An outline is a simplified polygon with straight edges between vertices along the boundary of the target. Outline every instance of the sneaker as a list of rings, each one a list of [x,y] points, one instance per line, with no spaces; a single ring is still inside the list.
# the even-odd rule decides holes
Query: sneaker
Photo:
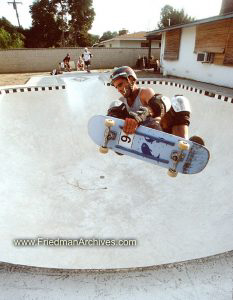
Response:
[[[191,141],[197,143],[203,146],[205,146],[204,140],[200,137],[198,136],[193,136],[188,139]]]

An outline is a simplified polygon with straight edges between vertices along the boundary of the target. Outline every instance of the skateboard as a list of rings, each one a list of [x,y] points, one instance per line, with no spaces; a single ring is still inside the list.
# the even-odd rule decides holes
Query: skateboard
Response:
[[[195,174],[201,172],[206,166],[209,160],[210,154],[207,148],[192,141],[157,130],[140,125],[134,134],[126,134],[123,130],[124,120],[113,117],[98,115],[91,117],[88,123],[88,133],[93,142],[98,145],[101,153],[107,153],[109,149],[119,154],[127,155],[168,169],[168,175],[172,177],[176,177],[178,173],[189,174]]]

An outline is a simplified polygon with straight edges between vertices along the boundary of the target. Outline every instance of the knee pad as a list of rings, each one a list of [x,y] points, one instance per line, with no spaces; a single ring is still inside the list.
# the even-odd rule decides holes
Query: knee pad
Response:
[[[191,109],[190,104],[188,98],[187,98],[182,95],[175,95],[171,100],[171,105],[175,112],[187,112],[191,113]]]
[[[126,105],[122,102],[118,100],[116,100],[111,103],[107,113],[108,116],[116,117],[117,118],[124,119],[130,116],[127,110]]]
[[[185,125],[189,126],[190,122],[190,118],[191,110],[190,104],[188,99],[182,95],[174,95],[176,96],[172,97],[171,103],[172,107],[171,109],[172,121],[172,126],[181,125]]]

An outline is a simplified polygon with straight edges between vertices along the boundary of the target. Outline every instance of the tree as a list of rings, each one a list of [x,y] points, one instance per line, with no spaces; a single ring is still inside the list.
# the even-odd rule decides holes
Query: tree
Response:
[[[220,15],[233,12],[233,1],[231,0],[222,0],[221,8],[220,13]]]
[[[63,46],[61,47],[78,46],[90,46],[92,38],[88,32],[91,28],[95,13],[92,7],[92,0],[36,0],[30,7],[30,11],[32,18],[32,27],[25,32],[27,39],[26,43],[27,47],[56,47]]]
[[[31,47],[48,47],[57,46],[61,36],[61,30],[59,29],[61,26],[61,19],[56,18],[56,7],[53,2],[54,1],[48,0],[36,0],[30,7],[30,11],[32,18],[32,27],[29,34],[31,42]]]
[[[52,0],[53,3],[56,7],[56,17],[59,28],[61,31],[61,39],[59,44],[62,46],[66,46],[65,35],[67,35],[68,29],[69,31],[68,22],[68,9],[69,9],[67,0]]]
[[[161,10],[160,17],[160,21],[158,24],[158,28],[161,29],[171,26],[176,25],[189,23],[194,21],[196,19],[191,17],[190,17],[186,14],[185,13],[183,9],[179,10],[174,9],[173,7],[169,5],[165,5]]]
[[[24,41],[25,37],[19,32],[18,31],[19,28],[12,25],[7,19],[3,17],[3,18],[0,19],[0,48],[2,49],[19,48],[23,48],[24,46]]]
[[[86,46],[92,46],[97,43],[98,43],[100,38],[99,35],[96,35],[88,34],[89,36],[89,44]]]
[[[69,6],[68,12],[71,17],[71,19],[69,22],[70,40],[70,44],[74,46],[78,46],[82,47],[87,45],[89,37],[88,32],[91,28],[94,20],[95,14],[94,10],[92,7],[92,0],[68,0],[68,8]]]
[[[119,36],[124,35],[128,33],[128,30],[124,29],[123,29],[119,31],[118,34]]]
[[[21,34],[15,33],[11,34],[2,28],[0,28],[0,49],[4,49],[19,48],[23,48],[24,46],[23,38],[22,38]]]
[[[0,28],[5,30],[10,33],[12,33],[16,32],[16,28],[4,17],[3,17],[1,18],[0,19]]]
[[[105,31],[101,37],[100,36],[99,42],[100,42],[111,39],[117,36],[119,34],[116,32],[106,31],[106,33]]]

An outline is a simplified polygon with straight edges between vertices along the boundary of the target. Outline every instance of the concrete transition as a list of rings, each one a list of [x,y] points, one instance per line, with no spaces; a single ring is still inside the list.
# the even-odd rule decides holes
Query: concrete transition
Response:
[[[193,83],[186,84],[161,80],[140,80],[141,87],[150,86],[157,92],[170,96],[180,94],[187,96],[191,102],[192,112],[190,135],[202,135],[211,154],[210,162],[202,173],[195,175],[179,175],[174,179],[167,176],[165,169],[125,156],[119,156],[112,152],[103,156],[87,135],[87,122],[93,114],[105,114],[110,102],[118,98],[117,91],[106,84],[107,73],[74,73],[57,76],[32,78],[25,86],[2,87],[0,91],[0,234],[1,238],[0,247],[0,288],[2,292],[0,299],[60,299],[65,298],[78,299],[231,299],[232,294],[233,246],[233,186],[232,133],[233,95],[218,94],[207,88],[196,88]]]

